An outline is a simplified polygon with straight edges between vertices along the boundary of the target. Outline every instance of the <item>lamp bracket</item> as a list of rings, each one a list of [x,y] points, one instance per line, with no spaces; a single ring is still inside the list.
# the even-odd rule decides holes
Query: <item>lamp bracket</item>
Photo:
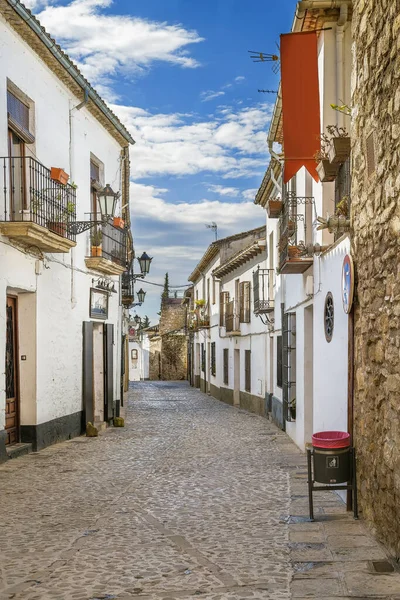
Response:
[[[68,233],[75,235],[77,235],[95,227],[103,224],[107,221],[104,218],[103,220],[91,221],[79,221],[71,222],[66,224]]]

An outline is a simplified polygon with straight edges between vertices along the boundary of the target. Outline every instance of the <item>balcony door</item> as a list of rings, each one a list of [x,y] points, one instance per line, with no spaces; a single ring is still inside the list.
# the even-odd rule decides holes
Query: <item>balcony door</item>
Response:
[[[13,297],[7,297],[6,317],[6,356],[5,365],[6,387],[5,425],[6,435],[6,444],[11,445],[19,442],[19,393],[18,378],[17,359],[18,355],[17,348],[17,300]]]
[[[18,221],[23,220],[23,210],[27,209],[26,202],[26,181],[25,158],[25,143],[13,130],[9,129],[8,134],[9,168],[9,183],[10,187],[9,202],[9,220],[14,221]]]

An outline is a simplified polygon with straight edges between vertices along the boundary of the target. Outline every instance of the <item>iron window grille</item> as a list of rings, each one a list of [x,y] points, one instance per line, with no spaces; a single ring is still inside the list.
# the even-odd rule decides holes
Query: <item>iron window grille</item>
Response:
[[[236,305],[235,300],[230,300],[226,305],[225,324],[227,333],[240,331],[240,325],[239,316],[237,313],[237,309]]]
[[[50,175],[50,170],[32,157],[1,157],[0,188],[3,193],[3,204],[0,219],[4,222],[31,222],[46,228],[54,233],[72,241],[76,241],[76,234],[69,229],[70,225],[76,222],[76,188],[69,184],[64,185],[52,179]]]
[[[213,342],[211,344],[211,374],[214,376],[216,376],[216,344],[217,343]]]
[[[226,306],[229,301],[230,296],[228,292],[220,292],[220,326],[222,327],[226,325]]]
[[[122,274],[121,279],[121,286],[122,304],[127,308],[131,307],[134,301],[134,280],[132,276],[133,274],[131,270],[127,270]]]
[[[225,348],[223,351],[223,377],[224,383],[225,385],[229,385],[229,349]]]
[[[315,210],[314,197],[296,196],[296,192],[285,192],[282,211],[279,222],[279,268],[282,270],[286,262],[294,257],[300,261],[304,260],[300,255],[300,250],[295,250],[304,246],[307,239],[307,227],[306,210],[301,212],[298,210],[299,206],[305,206],[311,203]]]
[[[250,323],[251,316],[250,307],[250,282],[241,282],[239,285],[239,293],[240,297],[239,304],[239,323]]]
[[[245,350],[245,391],[250,392],[251,392],[251,351],[249,350]]]
[[[259,266],[256,271],[253,272],[253,300],[254,312],[255,314],[268,313],[273,311],[275,306],[274,295],[274,281],[275,273],[274,269],[261,269]]]
[[[284,419],[287,421],[293,421],[291,409],[296,398],[296,317],[295,313],[284,313],[282,319],[282,333],[283,355],[282,360],[283,390],[283,407]]]
[[[205,346],[203,342],[201,345],[201,371],[204,372],[205,372],[206,366],[206,355]]]
[[[283,353],[282,340],[282,336],[277,336],[277,351],[276,349],[277,355],[277,386],[281,388],[282,388],[283,384],[283,372],[282,365]]]
[[[98,214],[91,214],[88,222],[94,222],[98,221],[98,225],[94,227],[90,233],[91,240],[97,235],[96,243],[97,247],[101,247],[101,255],[96,251],[92,252],[92,256],[100,256],[114,263],[127,268],[127,230],[120,227],[114,227],[112,220],[107,222],[100,220]]]
[[[328,344],[332,340],[334,327],[334,304],[332,292],[328,292],[325,300],[324,313],[324,323],[325,337]]]

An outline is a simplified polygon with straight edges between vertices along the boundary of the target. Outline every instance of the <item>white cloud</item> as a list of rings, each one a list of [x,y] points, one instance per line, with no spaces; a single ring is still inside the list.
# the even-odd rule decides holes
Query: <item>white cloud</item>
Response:
[[[203,41],[196,31],[187,30],[181,25],[170,25],[164,22],[157,22],[125,15],[106,14],[103,9],[109,8],[113,4],[113,0],[74,0],[65,6],[59,5],[47,6],[37,15],[40,21],[65,49],[70,56],[75,59],[86,76],[93,82],[99,82],[105,75],[109,78],[121,72],[126,74],[139,73],[155,62],[162,61],[188,68],[200,66],[198,62],[187,54],[187,46]],[[34,9],[43,7],[43,0],[30,0],[29,4]]]
[[[212,201],[205,199],[195,203],[182,202],[178,205],[168,202],[162,197],[166,190],[147,185],[131,182],[132,214],[133,219],[145,218],[166,223],[182,224],[187,228],[197,228],[202,224],[214,221],[222,228],[233,233],[245,230],[249,228],[263,225],[265,218],[263,212],[252,202],[247,201],[235,203],[229,203],[218,201]]]
[[[178,113],[166,114],[154,114],[139,108],[116,105],[112,107],[131,132],[136,142],[131,152],[133,172],[135,179],[158,175],[184,175],[208,172],[218,173],[224,178],[236,178],[252,176],[264,170],[267,163],[266,131],[271,117],[272,104],[261,104],[236,110],[227,106],[210,120],[202,120],[198,117],[183,115]]]
[[[200,94],[202,102],[211,101],[211,100],[221,96],[225,95],[225,91],[218,91],[216,92],[212,90],[207,90],[209,91],[204,91]]]
[[[240,83],[246,80],[247,79],[243,76],[239,76],[235,78],[235,82],[238,83]]]
[[[242,195],[245,200],[249,200],[253,201],[254,200],[258,190],[255,188],[253,189],[244,190],[242,193]]]
[[[220,185],[209,185],[207,189],[207,190],[211,192],[216,193],[222,196],[232,197],[236,197],[238,196],[240,192],[237,188],[231,187],[227,187]]]

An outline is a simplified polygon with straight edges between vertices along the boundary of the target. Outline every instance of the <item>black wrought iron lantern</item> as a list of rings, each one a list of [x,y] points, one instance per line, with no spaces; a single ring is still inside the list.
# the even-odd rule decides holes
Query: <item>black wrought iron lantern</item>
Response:
[[[135,322],[138,326],[139,324],[141,321],[141,320],[140,316],[136,314],[133,319],[134,319]]]
[[[97,192],[97,196],[101,215],[102,219],[106,220],[115,216],[116,206],[119,193],[115,193],[111,188],[110,184],[106,184],[106,185],[101,191]]]
[[[144,276],[148,274],[150,270],[150,266],[151,264],[152,258],[149,257],[146,252],[142,252],[144,253],[138,259],[138,261],[140,266],[141,274]]]
[[[144,302],[146,294],[146,292],[141,288],[137,293],[138,302],[141,304]]]

